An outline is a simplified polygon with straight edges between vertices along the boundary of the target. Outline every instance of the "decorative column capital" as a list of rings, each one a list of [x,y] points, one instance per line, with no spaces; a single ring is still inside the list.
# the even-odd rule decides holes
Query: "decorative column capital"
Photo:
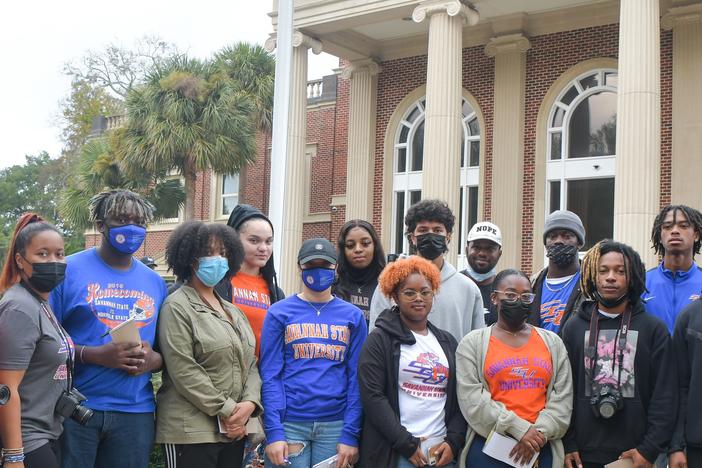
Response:
[[[686,24],[702,23],[702,4],[693,4],[685,6],[670,8],[666,14],[661,18],[661,27],[664,29],[669,30],[674,28],[679,25]]]
[[[414,22],[419,23],[423,22],[428,16],[439,13],[445,13],[452,17],[459,16],[465,24],[472,26],[478,23],[479,19],[479,15],[478,11],[468,5],[461,0],[428,0],[423,2],[414,9],[412,16]]]
[[[277,34],[275,33],[271,33],[264,43],[264,49],[270,53],[274,52],[277,46]]]
[[[323,49],[323,45],[321,41],[307,35],[303,33],[298,30],[294,30],[292,37],[292,47],[298,47],[302,46],[307,47],[312,50],[312,52],[316,54],[320,54]]]
[[[351,62],[342,70],[341,75],[342,79],[351,79],[355,75],[359,73],[367,73],[371,76],[377,75],[382,71],[382,67],[372,58],[368,58]]]
[[[521,33],[517,33],[492,38],[485,47],[484,51],[487,56],[494,57],[501,54],[518,52],[523,54],[531,47],[529,39]]]

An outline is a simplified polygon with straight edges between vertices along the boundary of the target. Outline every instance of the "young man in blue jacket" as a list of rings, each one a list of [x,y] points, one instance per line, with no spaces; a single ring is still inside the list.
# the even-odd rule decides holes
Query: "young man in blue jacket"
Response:
[[[702,269],[694,262],[694,256],[700,252],[702,227],[702,213],[695,209],[684,205],[668,205],[659,213],[654,222],[651,238],[654,250],[663,257],[663,261],[655,268],[648,270],[646,276],[646,285],[648,292],[644,294],[643,299],[647,311],[663,320],[672,335],[676,318],[682,309],[700,296],[702,289]]]
[[[337,466],[344,467],[354,464],[358,457],[358,445],[361,429],[362,411],[357,376],[358,358],[367,333],[365,317],[359,308],[333,296],[330,291],[335,278],[337,254],[333,245],[326,239],[318,238],[305,241],[299,251],[298,264],[301,270],[302,291],[270,306],[262,328],[260,371],[262,379],[262,397],[264,408],[264,422],[267,441],[265,467],[309,468],[334,455],[338,456]]]

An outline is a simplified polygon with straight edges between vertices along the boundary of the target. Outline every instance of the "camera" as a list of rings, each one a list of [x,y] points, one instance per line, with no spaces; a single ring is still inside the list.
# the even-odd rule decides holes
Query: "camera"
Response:
[[[7,404],[10,398],[11,394],[10,390],[8,386],[3,384],[0,384],[0,406],[3,406]]]
[[[77,389],[73,388],[69,391],[64,391],[59,398],[56,404],[55,412],[65,418],[70,418],[82,425],[86,425],[93,415],[93,411],[80,403],[87,400]]]
[[[613,417],[617,412],[623,408],[624,402],[620,390],[610,385],[603,385],[597,394],[593,391],[590,401],[595,417],[600,417],[606,419]]]

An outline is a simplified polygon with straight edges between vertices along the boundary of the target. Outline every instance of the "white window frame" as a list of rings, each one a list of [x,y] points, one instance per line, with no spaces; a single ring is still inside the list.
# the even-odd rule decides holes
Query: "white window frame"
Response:
[[[412,192],[422,191],[422,171],[411,171],[413,155],[411,143],[419,126],[425,119],[425,103],[426,97],[422,97],[410,105],[405,112],[397,128],[394,140],[393,153],[392,206],[392,216],[390,245],[391,253],[399,253],[395,244],[399,228],[404,232],[404,222],[399,227],[395,221],[398,214],[397,193],[404,193],[404,214],[410,206],[410,199]],[[460,175],[460,184],[458,188],[461,192],[463,211],[459,214],[460,220],[459,245],[464,245],[464,240],[468,231],[467,224],[468,188],[479,186],[480,166],[467,166],[470,162],[470,142],[479,141],[482,147],[482,129],[478,121],[479,134],[475,135],[471,134],[469,123],[474,119],[478,119],[476,110],[466,99],[462,98],[462,126],[464,142],[462,149]],[[405,149],[405,171],[398,171],[399,161],[399,153],[401,149]],[[409,253],[409,246],[407,238],[403,236],[401,251],[405,253]],[[404,143],[399,141],[401,133],[404,127],[409,128],[407,139]],[[459,265],[463,265],[465,255],[461,247],[459,254]],[[407,120],[410,115],[416,108],[419,112],[412,122]],[[457,224],[453,233],[459,228]]]
[[[179,223],[183,221],[185,217],[185,203],[179,207],[177,217],[167,218],[163,218],[156,224],[175,224]],[[179,180],[183,188],[185,184],[185,179],[175,171],[171,171],[169,175],[164,178],[164,180]]]
[[[216,210],[217,210],[215,219],[228,219],[229,214],[223,214],[224,202],[224,198],[236,197],[236,204],[235,206],[239,204],[239,200],[241,188],[241,184],[240,173],[236,173],[234,174],[217,174],[217,191],[216,195],[217,197]],[[229,176],[237,176],[237,193],[223,193],[225,178]]]

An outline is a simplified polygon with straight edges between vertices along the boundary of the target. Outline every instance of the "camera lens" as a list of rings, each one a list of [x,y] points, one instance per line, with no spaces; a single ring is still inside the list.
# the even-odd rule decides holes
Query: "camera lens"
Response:
[[[10,398],[11,394],[9,387],[6,385],[0,385],[0,406],[7,404]]]
[[[72,419],[82,425],[86,425],[93,415],[94,412],[91,409],[81,405],[77,405],[71,417]]]
[[[612,402],[608,400],[601,402],[599,410],[602,417],[606,419],[610,418],[615,414],[616,410],[616,405]]]

